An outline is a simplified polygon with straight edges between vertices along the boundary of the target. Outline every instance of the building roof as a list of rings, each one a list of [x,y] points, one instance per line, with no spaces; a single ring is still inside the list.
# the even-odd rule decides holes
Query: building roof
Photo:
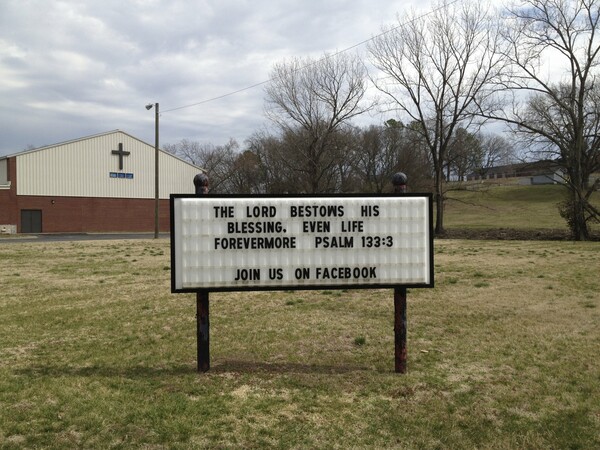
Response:
[[[482,169],[481,173],[485,173],[485,175],[505,174],[514,177],[519,177],[543,174],[556,171],[563,168],[559,161],[553,160],[540,160],[538,161],[526,162],[492,167]],[[468,175],[469,177],[474,176],[479,176],[480,172],[475,172]]]
[[[27,154],[48,150],[52,148],[93,139],[117,133],[123,134],[143,144],[153,147],[155,146],[138,138],[118,129],[96,134],[57,143],[26,150],[8,155],[0,156],[0,160],[20,156]],[[159,151],[181,161],[182,162],[198,169],[198,170],[205,171],[204,169],[171,153],[165,151],[159,148]]]
[[[538,161],[527,162],[489,168],[486,173],[501,173],[514,172],[518,174],[523,173],[536,173],[552,171],[562,167],[559,162],[552,160],[540,160]]]

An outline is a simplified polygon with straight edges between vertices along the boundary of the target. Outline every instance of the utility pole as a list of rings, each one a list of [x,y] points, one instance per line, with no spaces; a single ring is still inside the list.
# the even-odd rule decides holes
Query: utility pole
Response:
[[[155,103],[154,105],[150,103],[146,105],[146,109],[149,110],[153,107],[155,108],[155,201],[154,224],[154,239],[158,239],[159,235],[159,103]]]

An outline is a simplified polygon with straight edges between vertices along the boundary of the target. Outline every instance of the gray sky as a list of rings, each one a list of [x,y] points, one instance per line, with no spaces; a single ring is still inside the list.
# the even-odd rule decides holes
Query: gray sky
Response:
[[[426,12],[432,3],[428,0],[251,0],[0,0],[0,155],[16,153],[30,146],[38,147],[117,129],[124,131],[149,143],[154,143],[154,111],[143,108],[148,103],[160,102],[160,145],[186,139],[219,145],[234,137],[241,143],[254,132],[268,125],[263,113],[264,99],[263,85],[224,98],[188,107],[268,80],[272,65],[292,57],[317,57],[356,45],[380,33],[383,25],[396,24],[396,15],[411,10]],[[361,119],[371,123],[380,123],[380,116]],[[353,50],[365,54],[365,44]]]

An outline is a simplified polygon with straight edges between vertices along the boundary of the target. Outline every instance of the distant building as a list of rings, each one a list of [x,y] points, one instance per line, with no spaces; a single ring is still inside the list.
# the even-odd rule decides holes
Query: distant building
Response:
[[[155,224],[155,147],[124,132],[117,130],[105,133],[0,157],[0,233],[119,232],[153,232]],[[164,151],[159,151],[159,230],[169,231],[170,223],[168,198],[170,193],[194,193],[193,177],[202,170]]]
[[[558,184],[563,182],[565,175],[565,170],[558,162],[550,160],[543,160],[533,162],[513,164],[493,167],[476,172],[467,175],[467,181],[500,179],[511,178],[519,178],[519,184],[528,185],[551,184]]]

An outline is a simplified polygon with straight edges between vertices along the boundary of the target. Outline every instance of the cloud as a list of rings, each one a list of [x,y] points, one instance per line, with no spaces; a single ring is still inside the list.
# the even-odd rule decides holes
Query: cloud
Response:
[[[356,0],[351,2],[338,0],[283,1],[261,0],[105,0],[101,2],[67,0],[42,2],[30,0],[3,0],[0,4],[0,104],[0,155],[18,152],[30,146],[42,146],[119,128],[148,142],[153,142],[154,112],[144,110],[145,103],[160,102],[161,111],[161,143],[173,143],[185,139],[220,144],[232,137],[241,142],[265,125],[262,88],[243,89],[267,80],[273,64],[291,57],[316,57],[352,46],[380,32],[382,24],[395,22],[396,15],[417,3],[410,1]],[[203,101],[239,90],[243,91],[211,102]],[[197,103],[201,105],[179,109]]]

